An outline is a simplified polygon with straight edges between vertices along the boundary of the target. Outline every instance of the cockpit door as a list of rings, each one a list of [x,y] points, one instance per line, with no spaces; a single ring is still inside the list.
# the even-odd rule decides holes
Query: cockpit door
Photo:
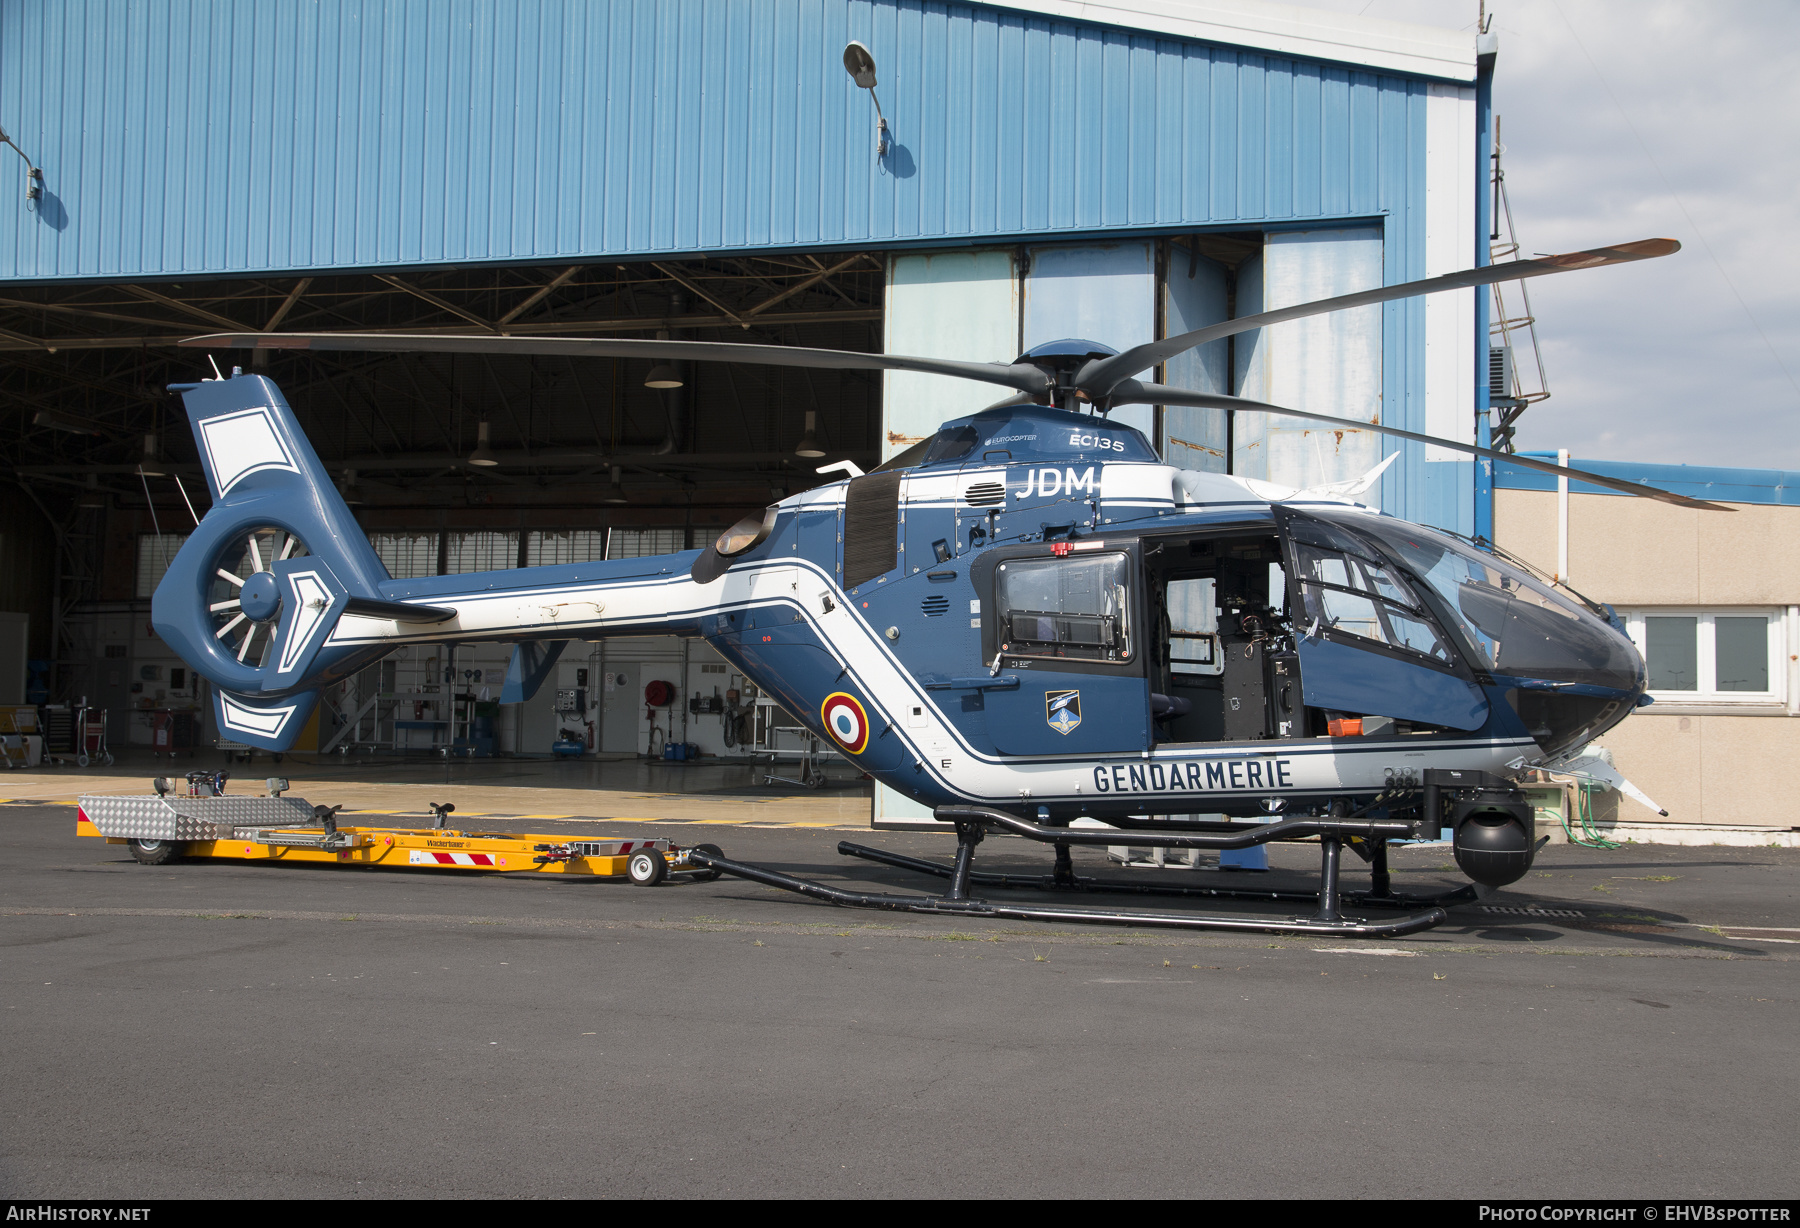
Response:
[[[1404,574],[1371,539],[1338,522],[1279,505],[1274,509],[1288,570],[1290,615],[1301,669],[1302,692],[1306,706],[1474,731],[1485,725],[1490,707],[1468,664]]]
[[[1095,542],[1075,550],[1061,543],[1000,551],[984,560],[974,577],[985,604],[983,657],[996,667],[962,683],[982,687],[987,729],[997,752],[1008,755],[1070,755],[1142,752],[1150,743],[1148,683],[1144,672],[1144,627],[1139,557],[1135,546],[1111,547]]]

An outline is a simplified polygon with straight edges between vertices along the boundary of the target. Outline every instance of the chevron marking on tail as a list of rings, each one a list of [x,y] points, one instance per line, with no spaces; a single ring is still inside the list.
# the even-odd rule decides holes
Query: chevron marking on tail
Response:
[[[297,606],[288,636],[282,647],[278,673],[292,673],[300,662],[313,635],[333,602],[334,592],[316,569],[291,574],[288,578]]]
[[[283,705],[273,705],[261,708],[252,708],[238,701],[228,693],[221,692],[221,724],[233,734],[269,739],[279,739],[286,725],[303,704],[299,702]]]
[[[300,474],[299,465],[281,438],[268,408],[259,407],[240,412],[200,420],[198,425],[221,495],[227,494],[239,481],[253,473],[269,470],[282,470]]]

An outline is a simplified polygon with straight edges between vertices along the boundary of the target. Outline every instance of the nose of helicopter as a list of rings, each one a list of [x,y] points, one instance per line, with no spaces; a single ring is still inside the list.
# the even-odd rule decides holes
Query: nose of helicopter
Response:
[[[1643,659],[1609,608],[1590,606],[1540,580],[1521,567],[1450,536],[1402,522],[1377,521],[1373,531],[1446,606],[1477,666],[1486,671],[1545,754],[1554,757],[1575,749],[1612,728],[1644,700],[1647,680]]]
[[[1561,593],[1519,575],[1501,574],[1499,585],[1465,583],[1458,588],[1456,607],[1468,630],[1489,653],[1494,682],[1505,690],[1506,700],[1547,755],[1556,756],[1578,748],[1612,728],[1644,700],[1647,676],[1642,656],[1608,610],[1605,618]]]

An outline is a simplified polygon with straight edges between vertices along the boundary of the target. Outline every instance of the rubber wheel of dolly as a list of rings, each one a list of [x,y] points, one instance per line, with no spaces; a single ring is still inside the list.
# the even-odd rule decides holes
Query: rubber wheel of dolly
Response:
[[[816,790],[822,787],[825,779],[822,774],[814,774],[806,779],[804,783],[807,788]]]
[[[700,881],[713,881],[723,877],[723,871],[709,867],[695,871],[695,880]],[[694,849],[712,856],[720,857],[724,856],[722,849],[713,844],[698,844]]]
[[[162,865],[179,859],[183,850],[183,845],[172,841],[149,841],[132,839],[128,843],[129,851],[135,860],[144,865]]]
[[[667,873],[667,862],[662,852],[656,849],[650,849],[630,855],[627,865],[627,876],[633,884],[644,886],[653,886],[662,882]]]

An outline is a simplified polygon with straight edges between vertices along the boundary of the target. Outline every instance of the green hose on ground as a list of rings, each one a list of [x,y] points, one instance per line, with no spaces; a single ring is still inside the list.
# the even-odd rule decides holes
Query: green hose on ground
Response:
[[[1599,849],[1615,849],[1623,846],[1619,842],[1610,840],[1601,834],[1592,817],[1592,796],[1602,790],[1602,786],[1584,779],[1576,781],[1576,801],[1577,821],[1582,834],[1578,837],[1571,827],[1567,813],[1559,815],[1567,840],[1572,844]]]

